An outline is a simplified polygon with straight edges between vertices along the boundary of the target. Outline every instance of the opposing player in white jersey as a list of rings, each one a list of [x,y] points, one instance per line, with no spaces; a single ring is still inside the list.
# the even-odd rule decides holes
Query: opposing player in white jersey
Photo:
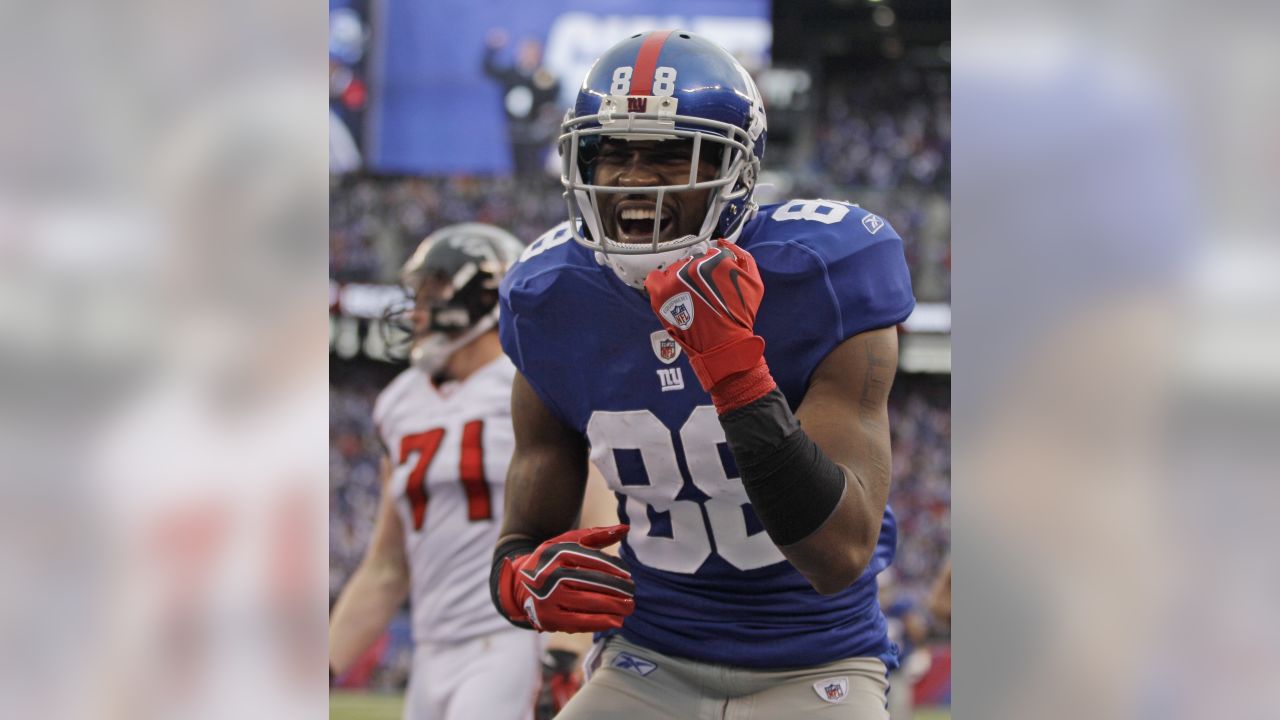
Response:
[[[403,283],[414,292],[412,364],[377,397],[373,417],[384,446],[382,499],[373,535],[364,559],[340,595],[331,617],[330,660],[333,671],[341,673],[381,634],[407,595],[411,598],[414,650],[412,671],[404,709],[405,720],[530,718],[540,676],[541,640],[508,624],[490,604],[486,573],[501,520],[504,480],[514,445],[509,399],[515,368],[502,353],[496,332],[498,282],[524,248],[516,238],[495,227],[469,222],[441,229],[425,239],[403,269]]]

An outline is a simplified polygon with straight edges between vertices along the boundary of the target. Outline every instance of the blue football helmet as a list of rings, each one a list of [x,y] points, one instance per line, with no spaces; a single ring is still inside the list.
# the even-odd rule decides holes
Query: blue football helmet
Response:
[[[575,241],[597,252],[596,258],[632,287],[641,288],[647,274],[706,248],[718,237],[733,242],[756,208],[751,198],[764,152],[767,127],[763,103],[755,82],[730,53],[700,36],[677,30],[636,34],[613,46],[594,63],[563,123],[559,143],[562,165],[561,177]],[[706,215],[698,233],[660,242],[660,223],[654,222],[652,243],[622,243],[605,235],[597,197],[603,193],[650,194],[661,209],[665,193],[711,189]],[[605,137],[638,140],[693,140],[689,183],[641,188],[594,185],[592,164]],[[696,170],[704,157],[718,161],[718,171],[713,179],[697,180]]]

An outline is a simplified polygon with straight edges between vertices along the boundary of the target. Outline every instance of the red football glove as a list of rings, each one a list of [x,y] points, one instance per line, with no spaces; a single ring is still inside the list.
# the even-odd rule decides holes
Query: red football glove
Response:
[[[652,271],[644,282],[651,306],[668,332],[687,352],[691,365],[703,388],[709,392],[720,414],[755,401],[776,387],[763,358],[765,341],[753,332],[754,320],[765,291],[755,261],[749,253],[736,245],[720,240],[706,253],[679,261],[665,269]]]
[[[515,622],[527,622],[540,631],[583,632],[620,628],[625,617],[633,612],[635,587],[625,563],[619,558],[604,553],[599,550],[620,541],[630,528],[626,525],[575,530],[549,539],[529,554],[503,560],[499,581],[499,600],[505,614]]]

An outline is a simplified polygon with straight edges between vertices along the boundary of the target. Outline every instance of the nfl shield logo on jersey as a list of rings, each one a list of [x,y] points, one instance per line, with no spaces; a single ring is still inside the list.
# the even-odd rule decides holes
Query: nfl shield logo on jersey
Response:
[[[664,363],[670,364],[676,360],[680,354],[681,348],[670,336],[665,330],[659,330],[651,333],[651,345],[656,357]]]
[[[691,297],[688,292],[682,292],[665,301],[660,309],[660,314],[671,323],[682,330],[688,329],[693,321],[693,307]]]
[[[834,677],[821,680],[813,684],[814,689],[820,698],[829,703],[839,703],[847,696],[848,681],[847,677]]]

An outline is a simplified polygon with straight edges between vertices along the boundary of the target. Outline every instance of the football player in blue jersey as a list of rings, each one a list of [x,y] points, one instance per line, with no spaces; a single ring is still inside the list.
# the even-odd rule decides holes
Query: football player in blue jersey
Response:
[[[562,178],[570,219],[532,243],[501,284],[500,341],[518,369],[511,400],[517,443],[507,483],[505,520],[490,573],[494,605],[513,624],[542,631],[599,632],[590,679],[559,718],[824,717],[886,718],[886,672],[898,662],[876,597],[876,575],[893,560],[897,529],[888,503],[890,456],[887,400],[897,365],[896,327],[915,307],[900,238],[884,220],[852,204],[802,199],[759,208],[752,199],[767,135],[765,111],[752,78],[730,54],[703,38],[679,30],[637,34],[613,46],[593,65],[561,130]],[[574,530],[590,457],[618,499],[619,526]],[[621,540],[620,557],[603,551]]]

